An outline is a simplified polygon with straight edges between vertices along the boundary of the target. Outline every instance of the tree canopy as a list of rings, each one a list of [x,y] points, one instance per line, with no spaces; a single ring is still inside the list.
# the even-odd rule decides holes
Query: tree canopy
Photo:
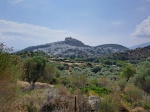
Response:
[[[44,58],[40,57],[32,57],[34,58],[29,58],[24,60],[23,65],[24,74],[23,79],[28,82],[33,86],[31,87],[34,87],[34,83],[43,75],[45,66],[46,64],[46,60]]]
[[[126,81],[129,81],[130,77],[134,76],[134,75],[136,72],[136,70],[132,64],[129,63],[124,66],[126,67],[123,67],[121,73],[120,74],[121,76],[126,78]]]

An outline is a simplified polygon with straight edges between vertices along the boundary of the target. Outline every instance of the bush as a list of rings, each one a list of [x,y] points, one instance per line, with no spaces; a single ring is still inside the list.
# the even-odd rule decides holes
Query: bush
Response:
[[[150,96],[147,96],[143,99],[142,104],[143,107],[145,108],[143,109],[150,110]]]
[[[100,88],[101,87],[107,87],[110,80],[105,76],[100,77],[98,80]]]
[[[56,77],[57,69],[55,65],[50,63],[47,63],[44,69],[44,71],[43,76],[41,81],[44,82],[51,83],[52,84],[56,83]]]
[[[111,92],[109,91],[111,90],[106,89],[106,88],[94,86],[89,86],[91,87],[85,87],[81,89],[82,92],[87,93],[91,93],[92,92],[100,96],[106,95]]]
[[[4,44],[0,44],[0,110],[3,111],[10,111],[6,109],[8,109],[10,104],[19,96],[19,89],[17,83],[17,82],[19,78],[19,73],[20,75],[19,71],[20,66],[18,66],[18,63],[19,61],[17,56],[9,55],[11,54],[6,53],[7,48],[4,49],[2,45]]]
[[[135,85],[136,85],[145,91],[145,92],[150,93],[150,62],[146,61],[146,62],[140,64],[138,68],[137,73],[135,76]]]
[[[60,86],[56,89],[58,90],[53,91],[49,91],[48,94],[46,104],[45,102],[41,109],[42,111],[43,112],[49,112],[54,111],[54,112],[58,111],[71,112],[75,110],[75,108],[77,112],[89,112],[90,108],[90,106],[88,102],[88,98],[79,91],[78,90],[73,93],[75,94],[70,94],[66,88],[62,86]]]
[[[143,91],[140,89],[131,84],[128,84],[124,89],[124,93],[126,97],[126,99],[128,102],[135,103],[141,100],[142,100],[143,96]]]
[[[60,64],[56,66],[58,67],[57,68],[62,71],[65,70],[65,66],[61,64]]]
[[[100,99],[98,103],[99,103],[99,112],[118,112],[119,108],[118,104],[117,103],[113,98],[108,96],[109,97],[101,98]]]
[[[97,78],[91,78],[88,82],[89,87],[90,86],[94,86],[92,85],[96,86],[99,86],[99,83]]]
[[[87,85],[88,81],[86,76],[83,74],[79,74],[81,75],[72,75],[70,78],[70,83],[73,88],[83,88]]]
[[[101,71],[102,67],[103,66],[97,66],[93,68],[92,71],[92,72],[96,73],[100,71]]]
[[[46,98],[47,98],[46,96],[49,90],[50,89],[34,89],[34,90],[22,93],[21,92],[21,97],[19,99],[12,103],[13,108],[13,112],[41,112],[41,108],[44,103],[46,102]]]
[[[70,79],[69,81],[68,77],[63,77],[59,78],[59,84],[63,84],[65,86],[69,87],[70,85]]]
[[[127,83],[125,79],[122,79],[118,81],[120,88],[121,91],[123,91],[126,86]]]

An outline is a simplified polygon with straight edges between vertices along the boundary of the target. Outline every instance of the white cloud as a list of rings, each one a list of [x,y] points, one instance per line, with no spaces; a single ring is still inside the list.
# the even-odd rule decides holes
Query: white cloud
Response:
[[[148,38],[149,37],[150,39],[150,16],[138,25],[137,26],[134,32],[133,34],[132,32],[132,36],[141,37],[147,37]]]
[[[22,49],[29,46],[33,46],[36,45],[49,43],[59,41],[64,40],[64,38],[70,36],[74,37],[78,37],[78,35],[66,30],[52,30],[48,28],[39,26],[31,25],[33,24],[20,23],[9,21],[4,20],[0,20],[0,42],[4,42],[7,46],[14,47],[14,49]]]

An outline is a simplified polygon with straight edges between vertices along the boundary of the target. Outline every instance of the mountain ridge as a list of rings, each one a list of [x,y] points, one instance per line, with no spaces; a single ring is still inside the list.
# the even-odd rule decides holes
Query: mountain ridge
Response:
[[[140,44],[130,47],[130,49],[143,48],[149,46],[150,46],[150,42],[148,42]]]
[[[86,45],[82,42],[78,40],[71,37],[66,37],[64,41],[60,41],[46,44],[42,45],[28,47],[22,50],[25,51],[43,51],[51,55],[56,55],[64,57],[68,57],[72,56],[77,57],[85,57],[98,56],[106,54],[108,54],[116,52],[123,52],[127,50],[128,50],[128,48],[118,44],[107,44],[96,46],[92,46]]]

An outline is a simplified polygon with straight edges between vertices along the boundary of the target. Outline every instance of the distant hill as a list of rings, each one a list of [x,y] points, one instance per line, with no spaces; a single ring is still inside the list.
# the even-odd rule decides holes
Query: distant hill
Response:
[[[43,51],[51,55],[55,55],[65,57],[93,57],[100,56],[105,54],[109,54],[117,52],[123,52],[127,50],[128,50],[128,48],[121,45],[115,44],[106,44],[93,47],[88,45],[86,45],[80,41],[76,39],[70,37],[66,37],[64,41],[62,41],[46,44],[44,45],[32,46],[24,49],[23,51]]]
[[[134,46],[130,47],[130,49],[143,48],[149,46],[150,46],[150,42],[148,42],[146,43],[141,44]]]
[[[109,57],[111,57],[111,59],[116,60],[123,60],[123,61],[127,60],[134,63],[144,60],[142,61],[147,60],[149,60],[150,58],[150,46],[146,46],[148,47],[141,48],[137,48],[133,50],[128,50],[125,52],[119,53],[115,53],[108,56]]]

